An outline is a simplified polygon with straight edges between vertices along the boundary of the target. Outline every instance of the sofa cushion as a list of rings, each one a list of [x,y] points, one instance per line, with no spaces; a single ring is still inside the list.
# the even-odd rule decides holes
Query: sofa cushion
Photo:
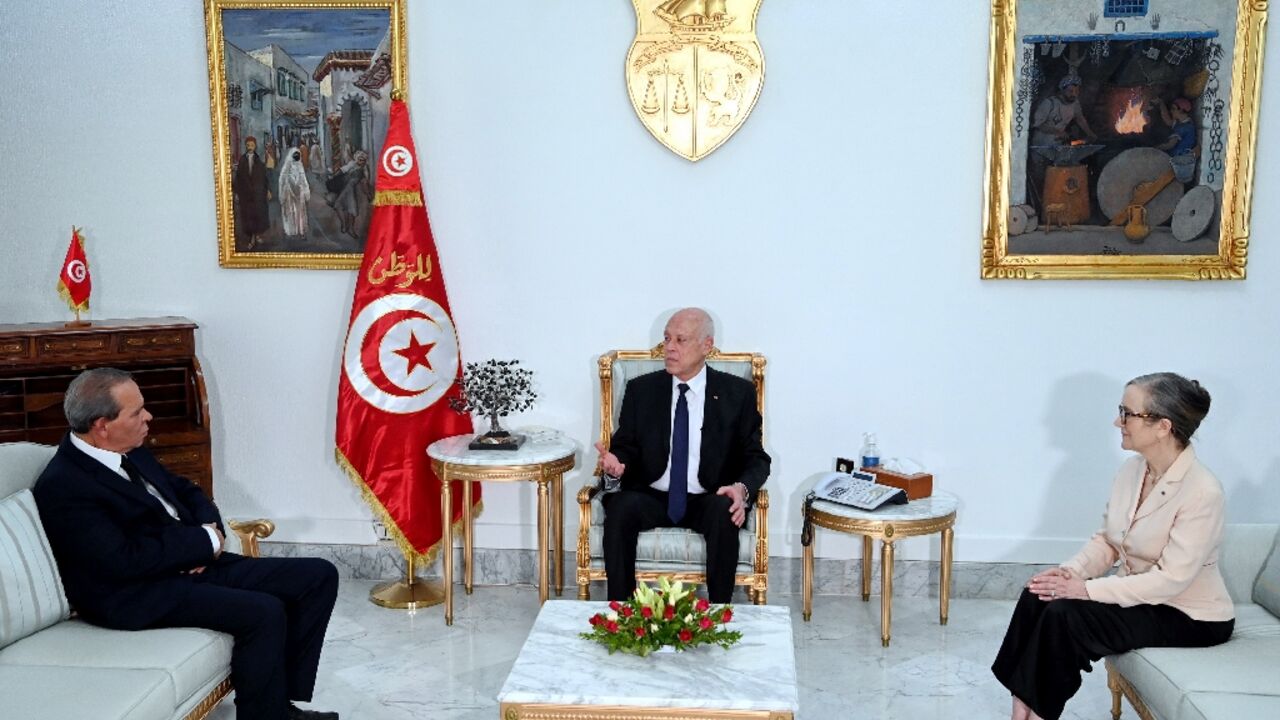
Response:
[[[98,720],[145,720],[174,717],[174,707],[169,701],[166,675],[159,670],[29,666],[0,666],[0,696],[3,700],[3,717],[27,720],[65,720],[83,718]]]
[[[1257,669],[1272,664],[1280,631],[1280,621],[1261,607],[1253,604],[1236,605],[1236,628],[1230,641],[1221,645],[1208,648],[1147,648],[1111,657],[1116,669],[1137,688],[1143,700],[1158,718],[1177,718],[1184,693],[1203,692],[1269,694],[1276,690],[1274,677]]]
[[[1208,692],[1195,692],[1187,695],[1183,700],[1177,720],[1239,720],[1245,718],[1273,718],[1280,717],[1280,695],[1262,695]]]
[[[1254,585],[1276,541],[1280,524],[1236,524],[1225,525],[1219,558],[1219,568],[1231,598],[1236,603],[1254,602]]]
[[[1235,606],[1236,617],[1232,638],[1252,636],[1261,637],[1280,637],[1280,619],[1261,606],[1253,603],[1242,603]]]
[[[26,442],[0,443],[0,499],[24,489],[30,489],[56,453],[56,448],[52,446]]]
[[[31,491],[24,489],[0,501],[0,649],[69,617],[70,607],[65,597],[57,565],[40,522],[38,510]]]
[[[1253,592],[1253,600],[1274,614],[1280,616],[1280,536],[1272,549],[1269,557],[1254,585]]]
[[[232,640],[228,634],[196,628],[171,628],[136,631],[111,630],[94,626],[79,620],[71,620],[56,625],[0,650],[0,668],[19,666],[42,666],[145,670],[155,670],[162,673],[165,703],[177,708],[192,696],[225,677],[229,669]]]

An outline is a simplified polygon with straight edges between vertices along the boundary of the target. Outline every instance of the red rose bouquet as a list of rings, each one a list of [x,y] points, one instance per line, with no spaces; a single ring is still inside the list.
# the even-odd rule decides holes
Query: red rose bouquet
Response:
[[[715,644],[727,649],[741,639],[741,633],[724,627],[733,619],[732,607],[726,605],[713,608],[707,600],[697,597],[680,582],[672,583],[664,576],[656,590],[641,582],[632,597],[625,602],[611,601],[609,612],[597,613],[588,619],[592,629],[579,635],[586,639],[594,640],[606,646],[611,654],[617,651],[644,656],[665,646],[681,651],[698,645]]]

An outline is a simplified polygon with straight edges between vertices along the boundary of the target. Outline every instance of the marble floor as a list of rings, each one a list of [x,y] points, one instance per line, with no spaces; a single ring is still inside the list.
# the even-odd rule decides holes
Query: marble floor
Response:
[[[937,597],[895,597],[891,647],[882,649],[879,639],[879,599],[875,595],[867,604],[852,596],[815,596],[812,622],[802,621],[800,595],[770,594],[770,604],[789,606],[792,615],[801,713],[804,720],[963,718],[967,720],[1008,717],[1009,697],[989,671],[1013,605],[1012,600],[952,599],[948,626],[939,626]],[[471,596],[455,593],[455,625],[446,628],[441,605],[416,612],[386,610],[367,601],[371,581],[344,580],[326,639],[314,707],[338,711],[344,720],[498,720],[496,697],[537,614],[537,591],[531,586],[477,587]],[[1102,720],[1111,716],[1104,670],[1100,663],[1085,678],[1081,692],[1068,704],[1064,718]],[[236,713],[229,699],[212,713],[211,720],[232,720]],[[1137,717],[1126,704],[1124,717]]]

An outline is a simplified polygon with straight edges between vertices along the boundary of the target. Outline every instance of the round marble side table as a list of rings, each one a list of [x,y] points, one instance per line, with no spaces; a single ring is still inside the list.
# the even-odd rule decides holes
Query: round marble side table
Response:
[[[872,512],[832,502],[816,500],[809,511],[810,519],[815,526],[839,532],[862,535],[863,541],[861,568],[862,601],[869,601],[871,589],[871,559],[874,539],[881,539],[881,632],[882,646],[889,647],[892,605],[894,542],[905,537],[941,533],[940,624],[947,625],[952,562],[953,527],[959,502],[955,495],[936,491],[931,497],[915,500],[903,505],[884,505]],[[802,575],[803,619],[807,622],[811,618],[814,553],[812,541],[803,551]]]
[[[427,448],[435,472],[442,482],[443,571],[445,622],[452,626],[453,538],[451,517],[453,481],[462,482],[463,508],[470,508],[472,503],[472,482],[507,482],[530,481],[537,483],[539,600],[545,603],[549,593],[548,549],[554,527],[554,567],[557,596],[563,593],[563,474],[575,466],[576,444],[562,434],[531,436],[518,450],[471,450],[467,447],[475,435],[465,434],[437,440]],[[470,512],[464,512],[462,528],[464,589],[468,595],[472,592],[473,519]]]

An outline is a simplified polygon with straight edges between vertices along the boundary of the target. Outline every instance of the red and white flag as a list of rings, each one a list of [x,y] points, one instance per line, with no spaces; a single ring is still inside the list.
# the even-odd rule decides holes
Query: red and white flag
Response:
[[[83,240],[77,228],[73,227],[71,240],[59,276],[57,289],[61,297],[67,302],[71,309],[80,312],[88,309],[91,290],[91,280]]]
[[[356,285],[338,390],[335,458],[364,494],[406,555],[431,563],[442,536],[441,483],[433,471],[425,448],[437,439],[473,431],[471,416],[451,410],[448,400],[459,395],[460,353],[439,261],[424,202],[418,160],[411,134],[407,108],[402,100],[392,100],[388,133],[377,166],[376,189],[366,248]],[[451,522],[462,519],[461,493],[452,493]],[[480,503],[479,486],[475,488],[473,503]]]

